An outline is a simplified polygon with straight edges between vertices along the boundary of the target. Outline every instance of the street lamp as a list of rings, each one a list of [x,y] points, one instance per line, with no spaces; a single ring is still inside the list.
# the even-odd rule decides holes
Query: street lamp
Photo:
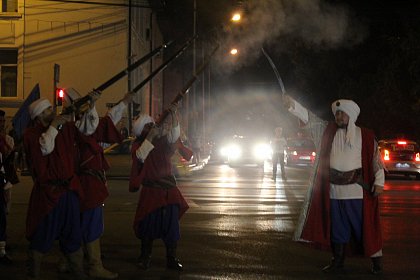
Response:
[[[238,12],[237,12],[233,14],[231,18],[231,21],[235,22],[239,22],[241,19],[241,14]]]

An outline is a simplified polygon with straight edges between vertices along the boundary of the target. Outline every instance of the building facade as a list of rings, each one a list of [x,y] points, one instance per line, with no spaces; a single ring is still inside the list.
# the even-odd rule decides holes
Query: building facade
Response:
[[[82,96],[100,85],[164,42],[157,24],[155,15],[148,5],[127,6],[127,2],[106,0],[100,2],[92,1],[52,1],[30,0],[1,0],[0,19],[0,107],[12,118],[34,87],[39,84],[41,97],[48,98],[54,105],[56,96],[55,88],[75,88]],[[99,114],[104,115],[108,107],[118,102],[127,91],[133,88],[152,72],[154,67],[162,62],[162,56],[157,55],[105,90],[96,106]],[[161,109],[160,101],[162,97],[162,74],[158,74],[153,80],[138,91],[134,100],[141,108],[135,108],[152,115]]]

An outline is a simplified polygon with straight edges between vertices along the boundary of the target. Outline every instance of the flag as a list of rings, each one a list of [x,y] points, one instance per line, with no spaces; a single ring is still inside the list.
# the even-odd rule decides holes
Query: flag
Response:
[[[40,98],[40,91],[39,84],[36,84],[29,95],[23,103],[15,115],[12,120],[14,130],[15,130],[16,135],[17,139],[21,139],[23,135],[25,129],[31,120],[28,108],[31,103]]]

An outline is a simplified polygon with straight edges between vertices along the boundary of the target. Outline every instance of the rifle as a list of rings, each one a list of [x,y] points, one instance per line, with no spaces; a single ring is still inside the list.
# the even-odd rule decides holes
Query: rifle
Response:
[[[170,104],[173,105],[171,104],[177,105],[179,101],[181,101],[184,96],[188,93],[190,88],[195,81],[196,81],[198,77],[204,70],[210,62],[212,57],[216,52],[218,49],[220,45],[217,45],[213,50],[206,58],[203,63],[199,66],[191,79],[187,82],[179,93],[178,93]],[[169,108],[167,108],[160,114],[159,118],[156,122],[157,125],[159,125],[163,123],[163,122],[170,112]]]
[[[198,35],[195,35],[195,36],[186,41],[182,47],[172,56],[160,66],[156,69],[131,91],[134,92],[134,93],[138,91],[146,84],[156,75],[163,70],[174,60],[182,53],[185,51],[185,50]]]
[[[102,84],[98,87],[92,90],[94,92],[100,92],[104,90],[135,69],[166,48],[174,42],[172,41],[161,45],[132,64],[125,69],[121,71]],[[91,100],[90,94],[89,94],[76,100],[74,103],[67,107],[63,108],[62,114],[70,114],[70,113],[83,111]]]

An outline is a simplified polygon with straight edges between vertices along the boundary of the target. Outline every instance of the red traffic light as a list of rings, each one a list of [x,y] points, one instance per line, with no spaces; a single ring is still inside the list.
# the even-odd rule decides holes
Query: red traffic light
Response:
[[[62,106],[63,101],[65,93],[65,90],[62,88],[57,88],[56,90],[57,104],[58,106]]]
[[[60,98],[64,98],[64,90],[62,89],[57,89],[58,93],[58,97]]]

